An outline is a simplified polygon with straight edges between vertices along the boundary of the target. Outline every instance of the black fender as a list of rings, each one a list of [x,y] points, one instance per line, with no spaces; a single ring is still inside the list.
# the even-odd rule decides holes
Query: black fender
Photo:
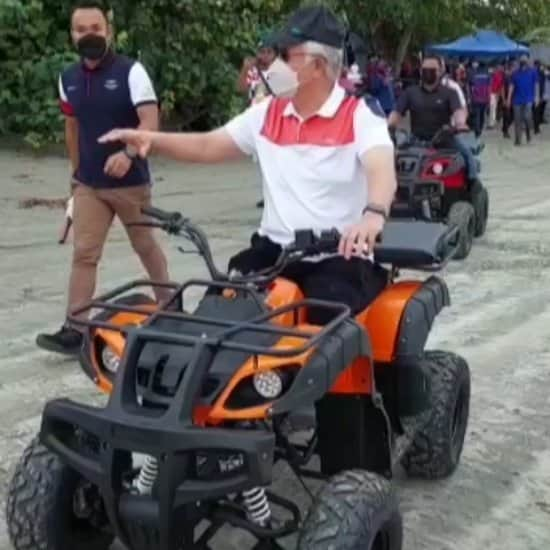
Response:
[[[420,288],[410,298],[405,307],[401,320],[395,358],[397,362],[408,362],[422,358],[427,340],[434,321],[443,308],[450,305],[450,297],[448,288],[445,282],[438,277],[432,276],[424,282]]]

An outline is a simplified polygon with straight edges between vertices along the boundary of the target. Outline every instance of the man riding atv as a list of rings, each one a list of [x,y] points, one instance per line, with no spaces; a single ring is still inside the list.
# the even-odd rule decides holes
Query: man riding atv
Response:
[[[382,232],[396,189],[394,150],[385,119],[374,114],[363,99],[347,95],[338,82],[341,71],[346,31],[334,15],[324,7],[301,8],[292,15],[278,40],[280,55],[267,72],[266,79],[273,96],[250,108],[223,127],[207,133],[168,133],[115,129],[99,140],[103,143],[122,142],[145,158],[151,152],[186,162],[218,163],[256,153],[263,173],[265,206],[259,230],[252,238],[251,247],[230,260],[230,269],[246,274],[273,265],[282,247],[293,241],[295,231],[303,228],[322,229],[334,226],[342,235],[338,255],[322,256],[294,265],[284,276],[295,281],[308,297],[346,303],[355,314],[366,307],[386,283],[385,272],[370,261],[376,239]],[[311,322],[320,324],[327,321],[321,313],[312,311]]]
[[[467,131],[467,111],[455,90],[443,84],[441,80],[443,76],[443,68],[440,58],[433,56],[428,56],[423,59],[421,74],[421,84],[410,87],[400,96],[395,109],[390,115],[388,124],[392,129],[398,127],[408,110],[411,115],[411,133],[414,138],[423,142],[430,142],[443,127],[452,126],[458,131]],[[453,141],[453,147],[463,155],[467,165],[468,177],[472,182],[477,176],[477,164],[470,146],[462,140],[458,134]]]

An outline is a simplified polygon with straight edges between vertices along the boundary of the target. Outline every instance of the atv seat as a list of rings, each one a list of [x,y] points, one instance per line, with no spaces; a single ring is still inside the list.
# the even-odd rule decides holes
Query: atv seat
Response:
[[[435,271],[441,269],[452,257],[456,249],[458,232],[455,228],[442,223],[437,223],[412,220],[408,221],[389,221],[384,228],[381,242],[375,246],[374,257],[376,262],[382,264],[389,264],[395,267],[417,269],[429,271]]]

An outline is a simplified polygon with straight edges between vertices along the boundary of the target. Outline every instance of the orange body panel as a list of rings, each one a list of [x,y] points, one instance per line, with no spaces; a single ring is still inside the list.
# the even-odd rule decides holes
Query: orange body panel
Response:
[[[360,325],[364,327],[370,338],[373,351],[373,358],[375,362],[388,363],[394,360],[401,319],[407,302],[422,285],[422,281],[407,281],[393,284],[384,290],[370,306],[356,318]]]
[[[259,406],[236,410],[227,409],[226,404],[233,391],[241,381],[260,372],[268,371],[275,368],[282,369],[292,367],[302,368],[307,362],[313,351],[312,349],[302,354],[289,358],[280,358],[268,356],[251,357],[235,374],[214,405],[208,417],[208,421],[215,420],[240,420],[263,419],[267,417],[270,403]],[[303,339],[291,336],[285,336],[273,347],[280,350],[300,348],[305,343]],[[320,327],[309,325],[298,325],[297,329],[314,334],[319,331]]]
[[[272,309],[284,307],[303,300],[304,296],[298,285],[287,279],[281,278],[277,278],[270,289],[266,302],[267,306]],[[296,323],[294,312],[289,312],[281,315],[273,319],[274,323],[284,326],[293,326],[296,324],[302,324],[306,322],[306,311],[302,308],[298,313],[298,318]]]
[[[370,366],[370,362],[368,358],[357,358],[352,365],[341,374],[329,392],[333,394],[371,394],[373,391],[373,379]]]
[[[388,286],[369,307],[357,316],[356,320],[369,335],[373,351],[374,362],[391,363],[395,356],[401,320],[407,302],[422,285],[422,281],[405,281]],[[241,366],[212,407],[197,406],[195,412],[195,421],[199,426],[216,425],[228,420],[243,420],[264,419],[269,415],[270,403],[255,407],[233,410],[227,408],[227,402],[235,389],[242,381],[256,373],[273,369],[296,368],[304,368],[314,349],[300,355],[286,359],[268,356],[252,357]],[[374,389],[374,382],[369,358],[359,358],[343,372],[330,390],[334,394],[371,394]],[[296,303],[304,298],[302,292],[296,284],[283,278],[277,278],[273,284],[266,301],[268,306],[273,309]],[[296,321],[294,312],[285,313],[272,320],[278,324],[314,334],[322,328],[305,323],[306,311],[301,310]],[[120,356],[124,354],[125,339],[122,334],[112,330],[96,329],[94,336],[100,337]],[[143,322],[148,316],[127,312],[122,312],[114,315],[109,321],[120,326],[132,324],[137,325]],[[276,345],[276,349],[296,349],[304,345],[304,339],[284,335]],[[97,364],[94,351],[92,349],[92,362],[97,374],[97,383],[101,390],[108,393],[112,390],[112,382],[102,374]],[[149,306],[153,312],[156,306]]]
[[[98,328],[93,331],[93,342],[97,336],[102,339],[119,357],[123,356],[126,340],[122,333],[112,330]],[[126,311],[122,311],[114,314],[108,322],[118,326],[138,325],[147,319],[147,315]],[[100,390],[108,395],[112,390],[112,383],[110,379],[105,376],[99,366],[95,353],[95,349],[92,345],[90,352],[92,365],[96,374],[96,383]],[[153,304],[143,304],[142,308],[154,312],[157,306]]]

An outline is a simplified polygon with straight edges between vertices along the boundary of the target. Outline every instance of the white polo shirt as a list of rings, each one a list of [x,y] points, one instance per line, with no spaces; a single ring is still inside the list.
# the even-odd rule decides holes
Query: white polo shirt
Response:
[[[300,229],[327,230],[334,227],[341,231],[360,220],[367,201],[367,185],[365,169],[361,161],[362,155],[370,149],[379,146],[393,147],[385,118],[375,115],[361,98],[347,96],[344,89],[337,83],[328,99],[315,115],[305,120],[298,115],[290,99],[271,98],[251,107],[228,123],[226,129],[239,148],[246,154],[257,156],[262,171],[265,205],[259,233],[282,245],[293,243],[295,231]]]

